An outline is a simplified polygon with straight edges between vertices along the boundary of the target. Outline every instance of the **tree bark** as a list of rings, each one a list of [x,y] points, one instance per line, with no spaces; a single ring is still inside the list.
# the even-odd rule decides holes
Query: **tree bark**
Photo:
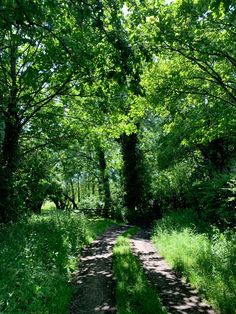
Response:
[[[80,203],[81,199],[81,190],[80,181],[80,177],[78,177],[77,190],[77,197],[78,205]]]
[[[138,135],[134,133],[129,135],[123,134],[120,139],[121,141],[122,152],[124,165],[123,169],[124,189],[124,202],[127,209],[127,217],[129,221],[134,221],[136,217],[139,213],[139,211],[142,207],[142,192],[143,188],[142,184],[142,180],[140,172],[140,163],[141,153],[138,148]]]
[[[14,185],[14,174],[17,169],[19,160],[18,159],[19,138],[21,130],[20,122],[19,118],[17,114],[17,94],[16,69],[16,57],[17,47],[13,45],[9,48],[10,62],[10,66],[11,84],[9,92],[9,97],[7,106],[6,110],[4,114],[5,117],[4,122],[5,126],[3,143],[1,148],[0,157],[0,221],[5,222],[11,219],[16,209],[14,207],[15,196]]]
[[[71,196],[74,201],[75,202],[76,202],[75,193],[73,180],[70,179],[71,193],[72,196]]]
[[[107,168],[105,156],[103,149],[98,144],[97,149],[98,159],[99,163],[100,173],[100,182],[101,187],[100,191],[103,196],[104,203],[103,216],[106,218],[108,218],[111,207],[111,197],[109,179],[109,175],[108,177],[106,166]]]
[[[5,132],[4,139],[2,147],[0,167],[1,168],[0,193],[0,219],[4,222],[10,219],[11,214],[12,215],[11,211],[13,210],[14,198],[14,174],[17,169],[18,163],[18,144],[20,132],[15,125],[8,121],[5,125]]]
[[[63,194],[66,199],[67,200],[72,203],[73,207],[73,209],[79,210],[78,209],[78,208],[77,204],[76,204],[74,199],[68,195],[64,193]]]

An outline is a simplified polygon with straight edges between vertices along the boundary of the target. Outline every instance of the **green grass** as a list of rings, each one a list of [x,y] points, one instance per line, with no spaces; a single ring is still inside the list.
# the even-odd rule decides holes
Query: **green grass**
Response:
[[[87,224],[87,229],[86,238],[88,242],[90,242],[100,234],[101,234],[109,227],[113,224],[119,225],[123,225],[116,222],[114,220],[101,218],[95,218],[93,219],[88,219]]]
[[[71,277],[71,273],[76,269],[77,257],[81,248],[91,241],[114,222],[103,219],[93,221],[89,221],[83,217],[74,214],[58,213],[51,213],[51,214],[40,216],[33,216],[27,221],[6,226],[1,226],[0,235],[0,313],[22,314],[33,313],[42,314],[67,313],[68,306],[73,291],[69,282]]]
[[[236,313],[236,236],[235,232],[231,231],[220,232],[218,229],[208,226],[208,233],[204,225],[205,234],[198,232],[198,226],[201,225],[200,230],[203,230],[203,222],[198,222],[193,211],[188,210],[174,213],[168,215],[158,222],[154,230],[153,240],[160,252],[174,269],[180,272],[187,278],[190,283],[198,289],[202,296],[206,298],[213,307],[223,313]]]
[[[116,279],[116,294],[118,313],[121,314],[141,314],[166,313],[163,309],[156,291],[149,285],[145,274],[137,258],[132,254],[130,246],[130,237],[137,232],[138,228],[135,227],[130,229],[125,233],[123,235],[119,236],[113,249],[113,269]]]
[[[51,202],[53,201],[48,201],[48,200],[44,202],[42,206],[41,211],[43,213],[47,213],[52,211],[56,211],[56,207],[55,203]]]

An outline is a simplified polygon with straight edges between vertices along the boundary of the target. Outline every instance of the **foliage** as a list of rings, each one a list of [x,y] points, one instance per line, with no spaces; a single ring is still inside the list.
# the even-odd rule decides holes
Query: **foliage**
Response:
[[[99,234],[100,234],[113,223],[107,220],[97,220],[89,221],[80,215],[55,212],[41,216],[33,216],[26,221],[1,227],[0,279],[0,311],[6,313],[65,313],[67,309],[72,293],[72,288],[68,282],[71,277],[71,273],[76,269],[77,261],[77,257],[82,247],[90,242]]]
[[[189,197],[192,202],[196,201],[195,202],[195,207],[193,204],[193,208],[197,210],[196,205],[201,213],[202,218],[221,227],[234,227],[236,220],[236,215],[235,208],[236,204],[235,199],[235,175],[223,174],[218,173],[210,180],[203,182],[196,186],[195,191],[198,191],[198,197]]]
[[[236,95],[235,5],[232,1],[194,0],[141,0],[80,1],[62,0],[54,1],[2,0],[0,10],[0,195],[0,223],[13,221],[33,212],[40,213],[44,201],[52,201],[58,209],[67,210],[75,209],[90,215],[142,221],[160,217],[170,210],[175,211],[179,208],[193,208],[195,222],[199,218],[207,223],[201,225],[202,230],[207,230],[207,224],[213,223],[222,229],[233,228],[236,221],[235,206],[235,182],[236,135],[235,131]],[[15,260],[10,263],[16,283],[20,274],[24,280],[23,294],[10,290],[7,298],[18,300],[25,298],[22,311],[36,311],[40,301],[43,310],[49,300],[49,292],[41,292],[41,282],[46,281],[49,270],[53,272],[56,281],[47,283],[56,299],[55,282],[64,289],[60,278],[66,279],[70,270],[68,252],[74,262],[74,246],[80,247],[86,241],[84,219],[77,225],[72,216],[65,218],[34,217],[28,222],[4,227],[4,255],[10,256],[6,243],[13,240],[13,230],[17,230]],[[193,237],[207,247],[211,247],[223,237],[231,244],[231,239],[226,231],[215,241],[190,230],[185,232],[184,237]],[[50,249],[45,255],[49,260],[39,260],[37,250],[42,251],[38,238]],[[52,243],[47,244],[51,222],[56,233],[51,236],[57,247],[56,252]],[[70,239],[79,225],[83,229],[76,239]],[[66,291],[60,300],[64,305],[69,295]],[[70,232],[65,228],[66,218],[72,224]],[[27,303],[31,298],[32,290],[39,298]],[[9,310],[14,312],[17,301],[12,302]],[[14,269],[16,263],[22,266],[22,272]],[[32,287],[28,288],[27,278],[32,278]],[[30,250],[28,255],[18,252],[18,246],[24,252]],[[132,257],[127,252],[132,264],[136,267]],[[218,273],[217,262],[212,267]],[[3,301],[4,310],[9,305]]]
[[[45,200],[41,208],[42,215],[43,214],[50,212],[56,211],[56,207],[55,203],[54,203],[50,201],[46,200],[46,202]]]
[[[204,219],[222,226],[233,226],[235,221],[234,198],[233,185],[235,174],[235,151],[234,138],[231,137],[233,124],[230,118],[227,120],[228,126],[224,131],[224,136],[219,138],[217,133],[222,125],[218,124],[211,127],[211,137],[215,133],[216,138],[210,139],[205,131],[199,125],[195,125],[195,121],[200,117],[196,112],[193,114],[189,111],[185,113],[173,112],[168,112],[168,104],[157,107],[158,115],[149,113],[147,119],[144,123],[141,140],[142,150],[147,153],[145,155],[146,172],[149,173],[151,189],[151,193],[150,198],[153,205],[154,214],[158,217],[164,212],[169,209],[174,210],[178,208],[191,207],[195,209]],[[181,109],[180,106],[175,109]],[[223,120],[224,116],[220,115]]]
[[[217,224],[221,228],[233,227],[236,221],[235,210],[235,181],[234,179],[235,175],[233,169],[231,173],[225,173],[215,172],[210,179],[203,170],[195,167],[197,166],[189,159],[159,172],[153,172],[151,183],[152,188],[151,193],[154,200],[154,204],[153,208],[155,216],[161,215],[169,210],[173,211],[180,208],[189,207],[195,210],[198,217],[209,223]]]
[[[93,195],[90,196],[85,198],[84,200],[80,201],[79,206],[84,213],[88,216],[90,217],[99,215],[101,212],[101,210],[104,205],[105,204],[100,201],[99,201],[97,196]]]
[[[235,313],[235,301],[236,275],[235,271],[236,253],[236,238],[234,230],[228,230],[221,232],[215,227],[209,227],[207,223],[197,218],[196,213],[192,210],[184,210],[166,215],[154,226],[153,240],[159,251],[175,269],[183,274],[192,285],[196,287],[203,296],[218,310],[222,313]],[[199,232],[204,229],[205,233]]]
[[[128,229],[127,232],[120,236],[119,236],[113,249],[113,268],[116,278],[116,294],[118,311],[120,314],[127,313],[166,313],[162,307],[158,296],[156,292],[149,284],[139,262],[136,257],[132,255],[129,238],[139,230],[135,227]]]
[[[232,70],[235,66],[235,51],[228,48],[235,35],[232,31],[230,24],[235,11],[235,6],[213,5],[212,1],[181,1],[166,3],[155,1],[151,4],[148,0],[145,6],[140,9],[132,2],[131,7],[136,13],[130,18],[137,25],[142,33],[138,35],[144,43],[149,42],[148,48],[153,57],[153,61],[147,64],[143,73],[141,83],[145,91],[148,111],[142,132],[143,133],[142,146],[146,154],[145,158],[148,171],[151,175],[151,200],[155,212],[160,214],[169,208],[174,209],[188,206],[196,209],[203,217],[222,225],[233,225],[235,217],[234,203],[226,200],[234,198],[227,186],[234,181],[234,171],[232,165],[235,161],[235,78]]]
[[[5,221],[17,219],[24,213],[39,211],[44,199],[53,200],[58,208],[96,210],[97,214],[104,216],[125,216],[130,220],[158,217],[168,209],[193,207],[201,217],[224,227],[233,225],[235,217],[235,172],[232,167],[236,157],[235,114],[235,68],[236,62],[235,47],[235,5],[228,2],[206,0],[174,1],[155,0],[109,1],[84,1],[77,3],[71,1],[43,2],[17,1],[3,1],[0,10],[0,41],[1,45],[0,86],[1,103],[0,114],[0,220]]]

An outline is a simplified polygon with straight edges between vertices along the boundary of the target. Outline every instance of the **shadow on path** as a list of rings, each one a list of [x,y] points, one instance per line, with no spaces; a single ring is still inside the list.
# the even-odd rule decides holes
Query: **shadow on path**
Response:
[[[114,289],[114,283],[112,271],[112,248],[117,237],[128,229],[128,226],[120,227],[114,226],[82,251],[78,267],[79,267],[78,271],[74,273],[73,280],[73,284],[75,288],[75,294],[70,309],[70,314],[75,314],[106,313],[116,313]]]
[[[168,313],[179,313],[184,314],[195,313],[214,314],[215,312],[204,302],[200,298],[195,290],[188,284],[183,282],[183,280],[175,274],[175,273],[159,254],[150,240],[150,231],[147,229],[143,229],[134,236],[132,240],[132,248],[134,253],[140,260],[151,284],[155,286],[161,299],[163,304],[166,308]]]

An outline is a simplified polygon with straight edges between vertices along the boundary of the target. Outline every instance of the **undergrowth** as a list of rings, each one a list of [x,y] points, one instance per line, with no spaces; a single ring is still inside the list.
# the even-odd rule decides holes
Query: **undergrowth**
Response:
[[[149,284],[145,274],[137,258],[133,255],[131,251],[129,238],[139,230],[135,227],[130,229],[125,233],[123,235],[119,236],[113,249],[113,269],[116,279],[116,293],[118,313],[121,314],[140,314],[167,313],[162,308],[159,298],[156,292]]]
[[[93,221],[89,221],[85,218],[76,214],[56,213],[52,213],[44,216],[33,216],[27,221],[5,226],[1,226],[0,237],[0,313],[24,313],[51,314],[55,313],[60,314],[67,312],[68,306],[72,293],[72,288],[69,282],[71,277],[71,273],[76,269],[77,256],[82,247],[104,231],[112,222],[108,220],[100,219]]]
[[[153,240],[159,251],[167,260],[175,270],[180,272],[188,279],[190,283],[198,289],[202,296],[206,298],[213,307],[223,313],[236,313],[236,234],[232,230],[221,232],[215,227],[208,227],[208,232],[204,223],[198,221],[194,212],[190,210],[172,213],[166,216],[157,223],[154,229],[154,233]]]

